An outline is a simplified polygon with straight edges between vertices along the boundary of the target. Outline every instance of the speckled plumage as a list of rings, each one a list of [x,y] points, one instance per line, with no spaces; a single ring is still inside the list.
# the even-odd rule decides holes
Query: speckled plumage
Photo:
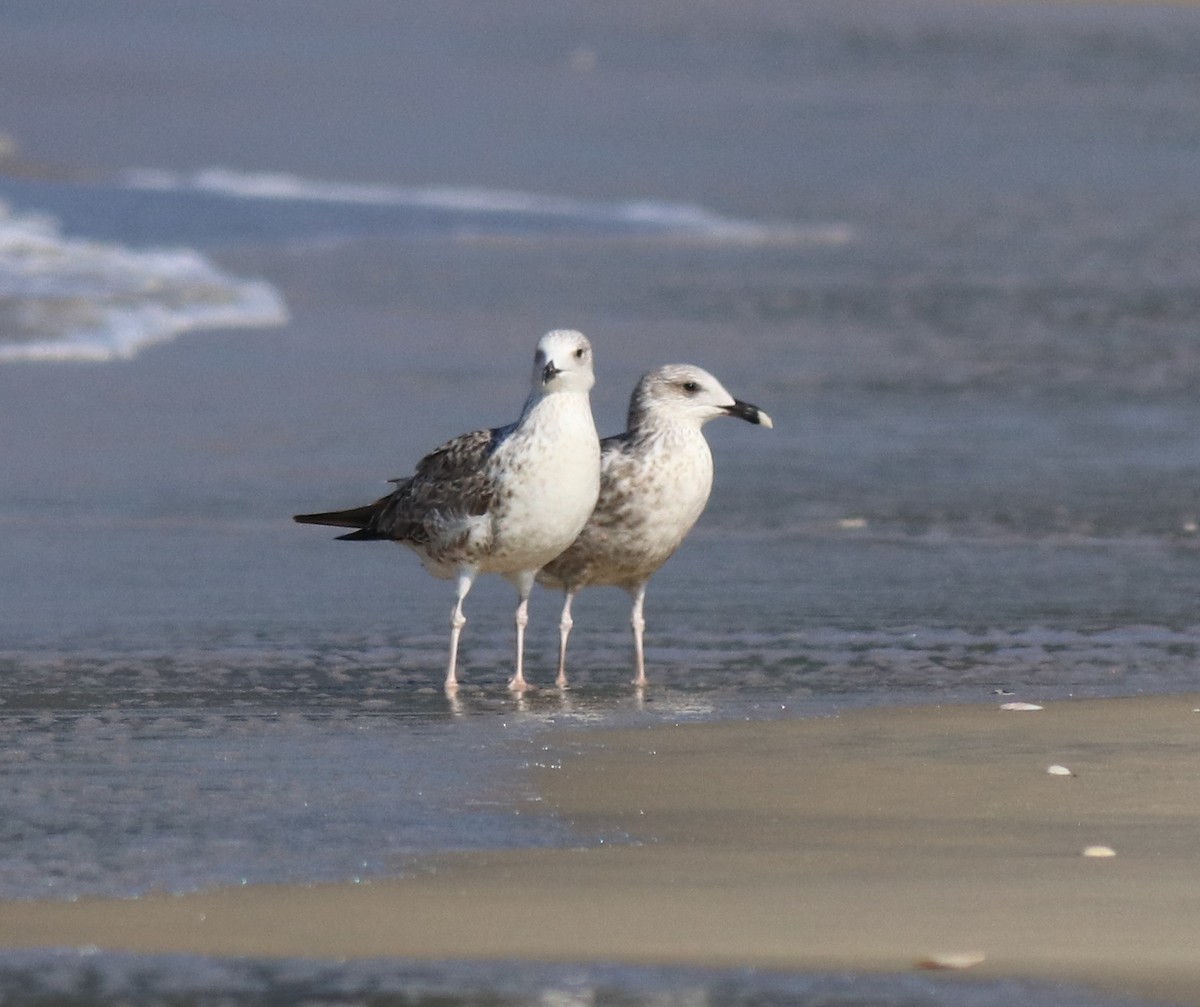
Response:
[[[448,690],[456,687],[457,640],[463,624],[462,603],[477,573],[500,573],[518,587],[516,670],[509,686],[524,689],[523,644],[528,599],[537,569],[563,551],[579,533],[596,503],[599,487],[599,444],[587,396],[594,381],[590,343],[580,333],[560,329],[543,336],[535,356],[534,386],[519,419],[509,426],[463,434],[421,459],[413,476],[396,481],[396,490],[371,504],[350,510],[297,516],[296,521],[356,529],[341,539],[396,541],[413,549],[431,574],[458,580],[457,602],[452,618],[451,650],[446,682]]]
[[[704,438],[685,430],[651,428],[617,435],[601,441],[601,489],[595,510],[582,532],[569,549],[545,567],[538,580],[555,587],[615,585],[631,591],[661,567],[677,549],[699,517],[711,491],[713,472],[712,455]]]
[[[731,415],[770,427],[770,417],[756,407],[734,399],[710,373],[691,365],[668,365],[643,376],[632,394],[626,432],[601,441],[601,480],[597,506],[573,545],[541,570],[538,582],[566,591],[560,628],[559,686],[566,684],[565,661],[567,641],[572,626],[571,607],[575,593],[587,586],[619,586],[635,598],[632,616],[637,684],[645,684],[642,607],[647,580],[675,553],[702,513],[712,488],[713,460],[701,426],[716,416]]]

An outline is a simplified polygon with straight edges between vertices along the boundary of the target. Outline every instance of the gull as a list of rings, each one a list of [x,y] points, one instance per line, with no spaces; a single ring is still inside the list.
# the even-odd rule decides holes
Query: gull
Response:
[[[349,510],[294,516],[298,522],[356,529],[339,539],[353,541],[388,540],[402,543],[416,552],[426,570],[439,578],[456,580],[456,602],[452,613],[446,691],[451,694],[459,687],[456,673],[459,638],[466,621],[462,605],[478,573],[499,573],[515,585],[520,599],[516,611],[516,663],[508,688],[518,692],[527,688],[523,670],[528,601],[538,569],[569,546],[583,528],[596,503],[599,490],[599,443],[588,396],[594,382],[592,347],[583,334],[572,330],[553,330],[540,338],[534,359],[532,388],[517,421],[506,426],[466,433],[442,445],[418,462],[414,476],[395,480],[396,490],[371,504]]]
[[[566,687],[566,646],[573,623],[571,609],[575,594],[587,586],[619,586],[633,597],[631,620],[635,648],[636,685],[645,686],[643,602],[649,579],[676,551],[699,518],[709,498],[713,476],[712,454],[701,429],[709,419],[730,415],[771,429],[773,420],[759,407],[734,399],[711,373],[691,365],[666,365],[642,376],[631,397],[626,431],[601,441],[601,486],[597,505],[582,532],[569,548],[540,571],[537,582],[566,592],[561,617],[557,686]]]

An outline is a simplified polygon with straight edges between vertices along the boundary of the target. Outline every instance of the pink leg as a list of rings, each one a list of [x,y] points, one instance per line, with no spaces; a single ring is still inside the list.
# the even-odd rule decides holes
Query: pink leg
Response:
[[[634,638],[636,675],[634,681],[634,685],[643,686],[647,683],[645,671],[643,635],[644,637],[645,621],[643,615],[643,606],[646,589],[646,583],[637,586],[633,593],[634,601],[630,620]]]
[[[452,615],[451,624],[450,650],[447,674],[444,688],[447,693],[454,693],[458,687],[456,674],[458,647],[462,628],[467,622],[463,611],[463,604],[477,574],[477,570],[472,567],[465,567],[458,572],[456,602]]]
[[[574,589],[568,589],[565,594],[565,598],[560,621],[560,641],[558,671],[555,684],[560,688],[567,688],[567,677],[565,668],[568,639],[573,625],[573,620],[571,614],[571,608],[575,593]]]
[[[516,580],[520,598],[515,614],[516,636],[516,661],[515,672],[508,684],[509,691],[522,692],[529,688],[523,673],[523,660],[525,631],[528,621],[528,600],[533,586],[536,570],[519,574]]]

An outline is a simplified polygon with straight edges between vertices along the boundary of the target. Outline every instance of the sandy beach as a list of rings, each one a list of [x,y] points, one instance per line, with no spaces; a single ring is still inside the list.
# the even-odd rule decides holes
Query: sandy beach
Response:
[[[189,895],[0,904],[0,947],[93,946],[113,950],[291,957],[624,962],[634,964],[751,965],[770,969],[904,972],[945,955],[985,956],[963,976],[1061,980],[1178,1003],[1200,1004],[1200,957],[1196,953],[1195,924],[1200,903],[1200,812],[1194,789],[1200,770],[1200,695],[1056,702],[1036,711],[1003,711],[997,705],[869,709],[824,718],[563,734],[545,738],[545,764],[534,769],[545,805],[574,824],[582,836],[607,835],[612,841],[577,848],[488,852],[429,860],[409,877],[351,885],[257,886]],[[1084,857],[1088,846],[1109,846],[1116,856]],[[1072,776],[1047,773],[1050,765],[1067,766]]]

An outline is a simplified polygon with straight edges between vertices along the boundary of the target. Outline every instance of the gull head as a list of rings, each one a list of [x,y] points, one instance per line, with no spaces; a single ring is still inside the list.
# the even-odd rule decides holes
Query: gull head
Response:
[[[534,358],[533,379],[534,388],[544,394],[561,391],[587,392],[594,386],[593,357],[590,342],[582,333],[572,330],[552,330],[540,338]]]
[[[753,405],[734,398],[713,375],[695,365],[665,365],[642,376],[631,398],[628,420],[629,429],[655,423],[680,423],[698,428],[711,419],[721,416],[733,416],[770,429],[774,424],[767,413]]]

